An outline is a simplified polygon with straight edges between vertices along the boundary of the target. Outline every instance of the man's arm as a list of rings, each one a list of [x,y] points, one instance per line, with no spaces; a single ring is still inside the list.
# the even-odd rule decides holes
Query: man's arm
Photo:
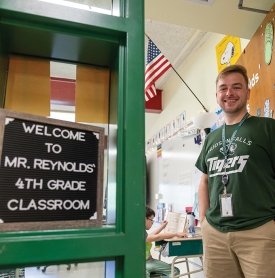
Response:
[[[209,202],[208,183],[208,175],[206,174],[202,174],[199,186],[198,193],[199,211],[200,221],[202,221],[205,217],[206,212],[209,207]]]

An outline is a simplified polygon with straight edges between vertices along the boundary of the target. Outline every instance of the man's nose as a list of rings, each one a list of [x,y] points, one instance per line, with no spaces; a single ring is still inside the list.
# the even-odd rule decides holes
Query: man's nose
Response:
[[[233,92],[233,88],[229,88],[231,87],[227,88],[226,95],[231,95]]]

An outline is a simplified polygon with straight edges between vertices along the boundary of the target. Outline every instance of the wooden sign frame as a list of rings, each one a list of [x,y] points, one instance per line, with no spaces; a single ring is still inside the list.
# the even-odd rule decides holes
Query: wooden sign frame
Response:
[[[0,201],[0,231],[37,230],[44,230],[98,226],[102,226],[104,147],[104,128],[58,120],[0,109],[0,188],[1,192]]]

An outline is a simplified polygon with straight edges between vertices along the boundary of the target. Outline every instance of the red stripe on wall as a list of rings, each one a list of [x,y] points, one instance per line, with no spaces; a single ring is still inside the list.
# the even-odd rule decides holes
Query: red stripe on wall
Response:
[[[51,88],[51,104],[75,106],[75,92],[76,80],[70,79],[52,77],[50,78]]]

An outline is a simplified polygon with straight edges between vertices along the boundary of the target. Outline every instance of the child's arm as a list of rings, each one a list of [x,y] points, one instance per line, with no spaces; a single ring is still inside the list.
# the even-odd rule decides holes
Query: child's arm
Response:
[[[186,233],[179,233],[165,232],[161,233],[162,230],[166,227],[168,223],[167,221],[163,221],[159,227],[155,230],[152,233],[148,234],[146,241],[148,242],[152,242],[161,240],[168,239],[175,237],[186,237]]]

